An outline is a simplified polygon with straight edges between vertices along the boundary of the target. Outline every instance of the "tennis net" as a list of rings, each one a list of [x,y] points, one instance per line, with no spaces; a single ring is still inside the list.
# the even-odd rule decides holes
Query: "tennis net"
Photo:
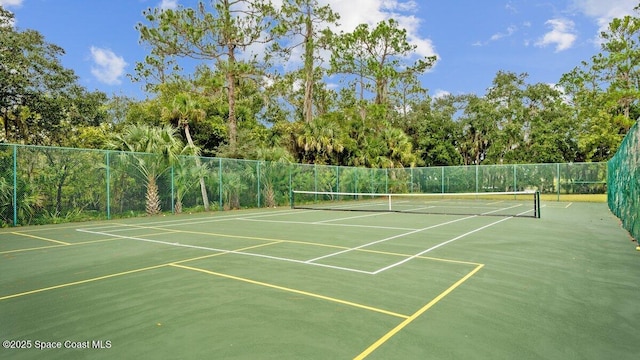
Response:
[[[540,218],[540,197],[538,191],[467,193],[412,193],[398,194],[333,192],[303,191],[293,190],[291,198],[291,208],[298,209],[333,210],[352,211],[389,212],[459,215],[500,216]]]

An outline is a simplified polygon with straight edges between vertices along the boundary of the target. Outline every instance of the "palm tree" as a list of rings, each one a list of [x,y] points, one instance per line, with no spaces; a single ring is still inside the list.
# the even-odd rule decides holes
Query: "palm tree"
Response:
[[[169,125],[154,127],[144,124],[133,124],[125,127],[122,132],[114,135],[109,141],[109,147],[114,149],[133,153],[126,156],[124,161],[130,161],[146,180],[146,213],[153,216],[161,212],[160,200],[157,181],[160,175],[169,168],[171,164],[177,161],[179,155],[189,150],[177,136],[177,129]]]
[[[197,156],[199,150],[195,145],[191,137],[189,125],[190,121],[201,121],[205,119],[206,113],[200,106],[198,102],[192,98],[189,94],[183,93],[179,93],[174,98],[171,108],[164,108],[162,112],[164,118],[171,121],[177,121],[177,126],[183,128],[185,132],[185,136],[190,147],[192,147]],[[205,181],[203,175],[199,178],[202,197],[205,211],[209,211],[210,208]],[[199,157],[196,156],[196,165],[199,169],[202,165]]]
[[[387,155],[393,167],[415,166],[417,159],[417,157],[413,151],[411,140],[401,129],[395,128],[385,128],[382,132],[382,138],[386,144],[388,152]]]
[[[305,123],[301,133],[296,136],[296,143],[303,154],[305,160],[318,164],[322,164],[329,163],[332,156],[338,155],[344,151],[344,144],[342,132],[337,122],[321,117],[310,123]]]

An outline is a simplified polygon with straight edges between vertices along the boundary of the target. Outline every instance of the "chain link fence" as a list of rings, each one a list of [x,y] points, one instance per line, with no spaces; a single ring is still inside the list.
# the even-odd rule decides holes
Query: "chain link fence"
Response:
[[[416,168],[377,169],[199,157],[181,157],[176,161],[170,162],[159,155],[113,151],[0,144],[0,226],[42,224],[139,216],[154,211],[174,213],[204,211],[207,207],[211,210],[289,206],[291,190],[379,193],[416,193],[487,192],[525,190],[538,190],[547,196],[546,200],[561,200],[567,194],[606,194],[607,163],[489,165]],[[637,182],[637,147],[635,173]]]
[[[607,186],[609,207],[616,216],[621,219],[624,228],[627,229],[636,240],[640,240],[640,128],[637,121],[624,139],[619,149],[613,157],[608,163],[608,182]]]

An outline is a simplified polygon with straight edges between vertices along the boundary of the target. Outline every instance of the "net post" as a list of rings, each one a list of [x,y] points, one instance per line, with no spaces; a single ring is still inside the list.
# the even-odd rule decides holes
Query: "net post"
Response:
[[[534,195],[534,216],[535,218],[539,218],[541,217],[540,210],[540,191],[536,191]]]
[[[392,196],[391,194],[387,194],[388,200],[388,210],[391,211],[392,211],[392,205],[391,196]]]

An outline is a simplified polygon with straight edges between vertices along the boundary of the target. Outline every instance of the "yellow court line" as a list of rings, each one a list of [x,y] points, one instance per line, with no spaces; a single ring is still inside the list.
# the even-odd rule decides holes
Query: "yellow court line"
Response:
[[[0,301],[17,297],[28,295],[61,288],[87,283],[110,278],[139,272],[149,270],[165,267],[169,265],[198,260],[221,255],[228,254],[228,252],[220,252],[218,253],[196,257],[158,265],[118,273],[72,282],[29,291],[0,297]],[[263,244],[237,249],[232,251],[242,251],[264,246],[275,244],[275,242],[270,244]]]
[[[167,266],[169,264],[162,264],[149,267],[127,271],[119,273],[107,275],[99,277],[93,278],[72,282],[49,287],[38,289],[16,294],[0,297],[0,301],[22,296],[29,295],[46,291],[87,283],[106,279],[129,274],[155,269]]]
[[[71,244],[66,242],[50,239],[46,238],[28,234],[26,234],[18,232],[11,232],[11,234],[13,234],[26,237],[47,241],[63,245],[69,245]]]
[[[173,262],[166,265],[173,265],[182,263],[189,262],[221,255],[232,254],[235,252],[239,252],[253,249],[272,245],[277,244],[282,242],[280,241],[274,241],[274,242],[255,245],[250,246],[233,250],[225,251],[213,254],[201,256],[199,257],[182,260]]]
[[[468,274],[459,280],[446,290],[420,309],[375,342],[359,355],[354,358],[354,360],[360,360],[365,358],[387,341],[397,333],[412,322],[454,290],[480,270],[484,265],[480,264]]]
[[[215,236],[229,238],[245,239],[252,240],[269,241],[271,242],[276,241],[278,242],[289,241],[284,239],[268,238],[248,236],[236,235],[224,234],[216,233],[202,232],[194,231],[178,230],[175,232],[190,234]]]
[[[125,227],[131,227],[156,230],[166,230],[170,233],[185,233],[199,235],[217,236],[221,237],[247,239],[251,240],[270,241],[284,242],[294,244],[298,244],[347,250],[352,248],[343,246],[310,242],[306,241],[270,238],[256,237],[237,235],[192,231],[186,230],[166,229],[163,227],[158,227],[144,226],[132,224],[118,224]],[[476,266],[481,265],[480,263],[438,258],[431,257],[419,256],[418,258],[430,260],[454,263]],[[414,255],[365,249],[355,249],[356,251],[374,253],[403,257],[410,257]],[[138,237],[142,237],[154,235],[162,235],[167,233],[156,233],[158,234],[140,235]]]
[[[37,250],[54,248],[61,247],[65,247],[69,245],[51,245],[49,246],[44,246],[31,248],[27,248],[11,250],[4,251],[0,252],[0,254],[6,254],[13,253],[30,251]]]
[[[108,238],[106,239],[92,240],[88,241],[73,243],[56,245],[44,246],[29,248],[10,250],[0,252],[0,254],[5,254],[22,252],[38,250],[54,248],[60,247],[73,246],[90,244],[110,241],[119,240],[123,240],[120,238]]]
[[[174,263],[169,265],[171,266],[207,274],[248,283],[293,293],[338,303],[379,313],[405,319],[409,318],[409,316],[381,309],[348,301],[313,293],[262,282],[249,279],[226,274],[219,273],[199,268],[181,265]]]
[[[215,236],[229,238],[246,239],[250,240],[271,241],[283,242],[290,240],[271,238],[256,237],[250,236],[236,235],[216,233],[184,230],[170,229],[166,229],[161,226],[157,227],[153,227],[136,225],[128,225],[124,224],[124,226],[130,227],[134,227],[147,229],[160,230],[165,230],[169,233],[181,233],[199,235]],[[153,234],[156,235],[162,235],[160,234]],[[141,236],[147,236],[146,234]]]

